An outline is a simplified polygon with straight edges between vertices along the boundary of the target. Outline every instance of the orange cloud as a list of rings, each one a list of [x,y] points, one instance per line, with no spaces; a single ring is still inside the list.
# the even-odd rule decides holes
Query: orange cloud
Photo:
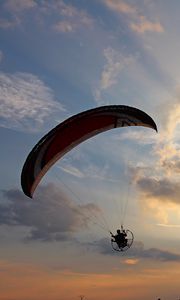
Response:
[[[124,264],[131,265],[135,265],[140,261],[137,259],[126,259],[125,261],[124,259]]]
[[[130,14],[131,13],[135,13],[136,11],[135,7],[123,1],[115,0],[105,0],[106,5],[111,9],[116,11],[120,13]]]
[[[164,30],[161,24],[159,23],[161,22],[153,22],[149,21],[144,17],[146,16],[140,16],[139,18],[139,22],[137,23],[131,23],[130,27],[131,27],[132,30],[136,32],[141,34],[142,33],[149,31],[150,32],[156,32],[160,33],[164,32]]]
[[[116,271],[113,273],[104,274],[100,273],[80,273],[69,270],[61,270],[61,271],[49,269],[42,266],[18,263],[14,263],[6,261],[0,261],[0,281],[1,299],[16,300],[57,300],[61,299],[66,300],[72,300],[77,298],[81,294],[86,295],[90,299],[94,300],[100,298],[104,300],[115,300],[119,298],[137,300],[140,298],[155,298],[154,290],[156,289],[159,295],[161,294],[172,295],[173,291],[177,291],[179,287],[179,280],[180,272],[179,265],[175,264],[171,264],[171,268],[168,263],[159,269],[146,269],[138,271],[137,269],[133,271],[132,269]]]
[[[131,23],[129,19],[129,23],[129,27],[134,31],[140,34],[142,34],[148,31],[151,32],[155,32],[160,33],[164,32],[164,29],[160,22],[154,22],[147,20],[147,18],[141,14],[138,8],[125,2],[126,1],[118,0],[105,0],[105,2],[106,6],[112,10],[117,13],[129,15],[129,18],[131,18],[132,22]]]

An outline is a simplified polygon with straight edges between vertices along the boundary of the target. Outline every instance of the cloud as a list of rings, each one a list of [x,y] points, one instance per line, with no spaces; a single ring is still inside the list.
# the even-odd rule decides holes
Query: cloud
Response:
[[[88,15],[88,14],[85,10],[76,8],[76,7],[70,4],[66,4],[64,1],[60,0],[61,1],[54,1],[43,3],[43,6],[39,9],[44,13],[44,17],[48,14],[52,14],[57,17],[56,18],[58,21],[51,26],[54,31],[63,33],[74,32],[81,28],[91,28],[93,25],[94,21],[92,17]]]
[[[26,73],[21,73],[7,74],[0,71],[0,100],[1,104],[0,119],[0,126],[17,129],[25,131],[32,131],[41,130],[48,119],[54,115],[65,110],[60,103],[54,100],[53,91],[48,87],[36,76],[32,74]]]
[[[103,167],[99,167],[97,164],[89,163],[88,164],[86,160],[83,164],[81,160],[81,167],[78,167],[78,168],[71,164],[66,161],[64,162],[66,163],[62,163],[60,167],[59,165],[58,168],[71,175],[78,178],[92,178],[100,180],[111,181],[115,181],[118,179],[113,178],[110,174],[109,168],[107,164],[103,165]]]
[[[128,254],[128,258],[129,259],[125,258],[122,263],[134,265],[132,264],[137,264],[140,260],[145,259],[164,262],[171,262],[175,261],[176,262],[180,262],[180,255],[169,251],[162,250],[157,248],[153,248],[145,249],[143,243],[141,242],[135,241],[130,249],[127,250],[127,252],[122,252],[123,257],[126,257]],[[95,250],[105,255],[113,255],[113,256],[117,254],[119,257],[119,252],[114,252],[111,247],[110,243],[110,239],[104,238],[100,240],[99,240],[94,247],[95,247]]]
[[[180,165],[179,156],[175,155],[177,156],[174,156],[171,160],[169,159],[170,160],[165,160],[162,162],[162,166],[166,171],[167,174],[172,175],[172,173],[180,174]]]
[[[92,214],[94,213],[98,214],[99,208],[95,205],[91,203],[82,205],[76,204],[69,198],[59,188],[52,184],[40,187],[35,199],[33,201],[24,196],[22,192],[16,189],[12,190],[3,191],[3,197],[7,200],[0,202],[0,225],[17,226],[25,226],[28,230],[26,240],[55,241],[64,241],[72,238],[73,233],[87,227]]]
[[[122,14],[126,14],[128,17],[129,28],[130,28],[135,32],[141,34],[143,34],[148,31],[151,32],[161,33],[165,31],[161,23],[158,21],[152,22],[154,21],[150,21],[143,15],[142,15],[139,9],[133,5],[129,4],[124,1],[120,0],[104,0],[104,2],[108,8],[109,8],[116,13]]]
[[[141,251],[143,252],[139,255],[143,258],[151,259],[164,262],[171,262],[175,261],[179,262],[180,260],[180,255],[175,253],[169,252],[171,251],[166,251],[155,248],[151,248],[149,249]]]
[[[149,170],[143,169],[135,173],[134,177],[134,181],[136,185],[139,195],[138,199],[141,206],[142,211],[146,216],[151,215],[151,218],[155,219],[159,223],[168,224],[172,222],[171,215],[173,215],[173,220],[177,216],[178,219],[178,214],[180,202],[180,192],[179,181],[173,177],[166,177],[161,168],[159,170],[155,162],[154,169]],[[159,175],[155,175],[158,171]],[[154,177],[151,175],[154,174]]]
[[[21,0],[7,0],[1,8],[3,12],[7,13],[7,11],[9,15],[8,18],[0,18],[0,28],[5,29],[10,29],[14,28],[19,25],[20,25],[23,19],[24,15],[24,13],[26,13],[30,10],[36,7],[37,7],[37,3],[33,0],[25,0],[27,1]]]
[[[123,69],[134,61],[134,58],[131,56],[127,56],[121,55],[123,54],[118,51],[115,50],[111,47],[107,47],[109,48],[104,49],[104,54],[106,61],[106,63],[101,74],[101,78],[99,84],[99,85],[95,92],[95,97],[96,101],[101,103],[101,93],[107,89],[114,85],[118,82],[118,77],[120,73]]]
[[[138,264],[139,260],[140,259],[125,259],[123,262],[124,264],[129,265],[134,265]]]
[[[0,28],[4,29],[8,29],[13,28],[18,25],[19,25],[20,22],[18,18],[17,18],[13,20],[8,20],[4,18],[0,18]]]
[[[84,173],[77,168],[71,165],[67,165],[65,166],[59,167],[60,169],[69,174],[79,178],[84,178]]]
[[[164,262],[175,261],[179,262],[180,260],[180,255],[175,253],[169,252],[171,251],[166,251],[155,248],[149,248],[151,249],[143,250],[143,251],[141,255],[142,258],[151,258],[151,259],[160,261]]]
[[[129,4],[123,1],[119,0],[105,0],[105,4],[111,9],[119,13],[129,14],[133,14],[136,13],[136,9],[135,6]]]
[[[135,126],[134,128],[131,127],[130,129],[128,128],[119,135],[119,134],[113,136],[113,139],[121,141],[122,140],[128,140],[133,142],[134,141],[139,144],[147,145],[151,144],[155,144],[157,142],[157,138],[158,138],[157,134],[151,130],[150,132],[150,129],[147,135],[147,127],[145,131],[144,128],[138,128],[138,130]]]
[[[178,130],[180,122],[180,104],[178,90],[177,88],[177,95],[159,107],[157,107],[157,111],[159,114],[159,131],[154,140],[150,138],[152,145],[149,155],[151,155],[151,159],[147,160],[145,164],[141,165],[137,162],[135,166],[131,166],[131,171],[133,176],[133,180],[139,194],[138,197],[142,210],[145,215],[151,214],[151,217],[155,218],[157,223],[170,224],[174,221],[170,219],[172,214],[175,218],[178,214],[180,194],[179,182],[180,166],[179,132]],[[140,143],[147,140],[143,138],[145,137],[139,135],[139,140]],[[129,136],[131,140],[138,138],[136,134],[131,135]],[[138,159],[141,163],[141,158]],[[148,134],[147,141],[148,141],[149,135]],[[126,136],[128,139],[128,134]]]
[[[160,23],[161,22],[152,22],[148,20],[147,20],[145,16],[140,16],[139,19],[138,23],[131,23],[130,26],[132,30],[140,34],[142,34],[148,31],[151,32],[155,32],[160,33],[164,32],[164,28],[163,27]]]
[[[158,223],[160,224],[156,224],[157,226],[169,228],[180,228],[180,224],[164,224]]]
[[[144,168],[138,171],[134,175],[134,182],[136,185],[138,193],[139,193],[138,198],[139,203],[141,206],[142,212],[146,217],[151,216],[156,222],[168,225],[173,222],[174,222],[175,218],[179,219],[180,192],[179,181],[172,177],[168,177],[164,176],[163,170],[157,168],[156,164],[156,162],[153,170],[153,166],[149,171]],[[159,175],[155,174],[159,171]],[[154,177],[151,175],[154,174]]]
[[[58,0],[60,1],[53,1],[49,4],[50,3],[43,4],[46,5],[47,5],[47,9],[49,9],[56,10],[59,15],[63,16],[68,18],[79,17],[81,16],[82,20],[82,22],[87,23],[92,22],[92,19],[90,18],[85,10],[76,8],[76,7],[71,4],[67,4],[62,0]]]
[[[61,20],[52,26],[55,31],[65,33],[69,32],[73,32],[82,27],[92,27],[92,26],[94,22],[92,18],[88,15],[86,11],[81,9],[82,10],[77,9],[74,5],[64,3],[64,1],[60,1],[55,3],[51,7],[51,9],[55,10],[57,14],[58,13]]]
[[[74,24],[71,23],[73,22],[69,22],[66,20],[62,21],[60,21],[53,26],[54,30],[58,32],[62,32],[64,33],[69,32],[73,32],[75,29],[76,25]]]
[[[116,264],[117,269],[111,272],[109,263],[100,260],[98,265],[96,260],[90,260],[85,264],[80,264],[76,267],[76,271],[71,267],[66,267],[52,270],[44,264],[36,263],[26,263],[7,260],[0,261],[0,287],[2,300],[9,299],[15,300],[34,299],[44,300],[51,299],[61,299],[65,300],[74,299],[78,299],[78,295],[88,295],[87,299],[109,299],[113,300],[118,299],[120,294],[122,299],[153,299],[156,291],[156,295],[166,295],[165,299],[177,299],[177,292],[179,289],[179,267],[176,263],[164,266],[160,268],[152,266],[146,269],[128,268],[122,270],[122,264],[118,270],[119,263]],[[93,268],[91,271],[89,265],[98,268],[97,273]],[[101,265],[106,266],[107,270],[100,270]],[[61,256],[59,260],[65,263]],[[56,259],[56,265],[58,264]],[[72,260],[70,259],[71,264]]]
[[[0,49],[0,64],[3,58],[3,53]]]
[[[74,6],[70,4],[66,4],[63,0],[55,1],[57,0],[47,1],[43,1],[25,0],[27,1],[21,0],[7,0],[2,8],[3,8],[3,11],[8,12],[9,15],[8,18],[0,18],[0,28],[6,29],[13,28],[27,20],[27,14],[33,10],[33,15],[31,15],[31,18],[34,17],[34,22],[40,21],[40,24],[48,24],[49,28],[53,29],[56,32],[60,32],[65,33],[70,32],[74,32],[80,28],[92,28],[94,21],[92,17],[88,15],[88,14],[85,10],[79,9]],[[55,24],[54,20],[58,20]],[[46,22],[48,21],[50,20],[50,23]]]
[[[12,13],[23,12],[33,8],[37,6],[37,3],[33,0],[6,0],[4,5],[5,9]]]
[[[166,178],[162,179],[150,178],[143,177],[145,178],[139,178],[137,181],[137,185],[143,194],[145,199],[146,198],[155,198],[160,200],[160,201],[176,203],[176,204],[180,204],[180,189],[179,182],[176,183],[176,182],[169,180]]]
[[[119,73],[126,64],[127,64],[132,60],[126,57],[123,57],[123,55],[117,51],[110,47],[109,47],[104,50],[104,55],[107,61],[107,63],[105,66],[101,76],[101,87],[102,89],[106,89],[111,86],[117,83],[117,77]]]
[[[165,169],[166,171],[166,166],[168,171],[170,171],[171,167],[174,169],[179,170],[178,163],[180,155],[180,150],[179,148],[177,143],[176,145],[176,140],[179,136],[178,132],[175,130],[177,129],[179,124],[180,124],[180,102],[179,87],[177,87],[175,93],[176,91],[176,95],[174,99],[172,98],[167,101],[163,106],[159,107],[159,110],[161,110],[161,128],[162,126],[160,137],[155,150],[157,154],[160,158],[160,163]]]

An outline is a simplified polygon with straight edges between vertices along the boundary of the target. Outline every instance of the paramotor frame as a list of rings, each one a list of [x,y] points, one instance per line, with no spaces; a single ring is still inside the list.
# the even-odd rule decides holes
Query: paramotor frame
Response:
[[[133,231],[131,231],[127,229],[128,230],[125,230],[127,236],[126,238],[126,242],[124,245],[122,242],[122,245],[118,245],[116,241],[114,241],[116,240],[112,238],[111,241],[111,245],[113,249],[114,250],[119,252],[123,252],[128,250],[131,246],[132,245],[134,240],[134,236],[132,232]]]

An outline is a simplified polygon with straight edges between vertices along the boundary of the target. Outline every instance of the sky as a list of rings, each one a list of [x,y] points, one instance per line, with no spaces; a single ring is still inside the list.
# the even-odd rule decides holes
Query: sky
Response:
[[[180,62],[179,58],[180,46],[179,30],[180,26],[180,0],[175,0],[76,0],[0,0],[0,7],[0,167],[0,300],[72,300],[84,295],[87,300],[102,300],[178,299],[180,295],[179,285],[180,267],[180,188],[179,184],[180,174]],[[68,153],[50,169],[38,186],[33,200],[24,195],[21,188],[20,178],[23,165],[28,154],[41,137],[64,120],[80,112],[103,105],[128,105],[143,110],[153,118],[158,128],[158,133],[148,128],[119,128],[102,133],[82,143]],[[114,233],[123,222],[124,228],[133,231],[134,239],[133,246],[124,253],[115,252],[111,247],[109,230]]]

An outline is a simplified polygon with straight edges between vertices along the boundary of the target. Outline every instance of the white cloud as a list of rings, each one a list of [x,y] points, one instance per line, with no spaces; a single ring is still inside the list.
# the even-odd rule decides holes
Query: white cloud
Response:
[[[0,114],[0,125],[4,127],[31,131],[41,130],[43,127],[45,122],[54,114],[64,110],[61,104],[54,99],[53,91],[48,87],[37,76],[27,73],[23,73],[7,74],[0,72],[0,107],[1,105]]]
[[[66,162],[64,165],[57,167],[59,168],[65,172],[75,177],[80,178],[88,178],[109,181],[114,181],[116,180],[112,178],[109,173],[109,169],[108,165],[104,165],[103,167],[99,167],[96,165],[89,163],[87,165],[87,163],[78,168]]]
[[[84,177],[84,173],[77,168],[71,165],[66,165],[66,167],[64,166],[60,167],[63,171],[69,174],[79,178],[83,178]]]
[[[139,128],[134,127],[132,130],[132,128],[130,129],[126,128],[126,131],[125,131],[120,134],[115,135],[114,133],[113,139],[118,140],[128,140],[137,142],[138,144],[142,144],[146,145],[151,144],[155,144],[157,141],[158,135],[150,129],[149,130],[147,135],[147,128],[144,130],[143,128],[142,130]]]
[[[125,67],[134,61],[134,58],[131,56],[124,56],[118,51],[117,51],[110,47],[104,49],[104,55],[106,59],[106,63],[101,74],[101,77],[99,85],[95,92],[95,98],[99,104],[99,101],[101,104],[101,92],[105,90],[116,84],[118,81],[118,77],[123,68]]]

